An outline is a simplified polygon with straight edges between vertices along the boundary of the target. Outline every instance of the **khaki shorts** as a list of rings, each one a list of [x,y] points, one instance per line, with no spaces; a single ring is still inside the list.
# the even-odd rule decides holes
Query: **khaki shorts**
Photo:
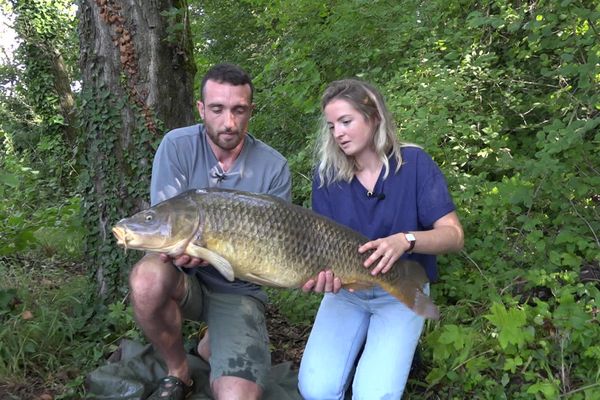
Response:
[[[253,297],[244,295],[211,292],[202,284],[196,276],[186,274],[186,294],[180,304],[183,316],[186,319],[206,322],[210,332],[209,336],[211,355],[209,362],[211,369],[210,378],[211,382],[222,376],[233,376],[242,378],[256,383],[264,389],[266,378],[271,366],[271,358],[269,350],[269,341],[265,318],[265,305],[259,300]]]

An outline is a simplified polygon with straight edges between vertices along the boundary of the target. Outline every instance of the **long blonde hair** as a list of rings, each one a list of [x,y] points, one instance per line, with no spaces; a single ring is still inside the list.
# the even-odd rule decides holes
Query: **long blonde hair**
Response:
[[[322,97],[321,106],[322,112],[331,101],[339,99],[347,101],[350,105],[362,114],[366,121],[376,121],[376,127],[372,139],[374,149],[384,166],[384,179],[389,175],[389,166],[388,155],[392,155],[396,160],[396,166],[395,173],[399,170],[402,162],[401,147],[407,144],[399,142],[396,136],[396,127],[392,117],[385,104],[383,97],[376,88],[366,82],[355,79],[345,79],[332,82],[326,89]],[[322,116],[316,144],[316,150],[318,161],[318,173],[321,185],[341,181],[350,182],[358,168],[354,158],[346,156],[337,143],[331,133],[324,116]]]

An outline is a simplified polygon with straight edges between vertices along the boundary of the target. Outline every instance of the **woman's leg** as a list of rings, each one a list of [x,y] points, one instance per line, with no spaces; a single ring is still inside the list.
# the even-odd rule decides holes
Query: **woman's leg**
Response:
[[[365,346],[357,367],[353,385],[353,399],[359,400],[366,399],[400,399],[407,381],[413,357],[424,323],[424,318],[417,315],[396,299],[382,290],[378,288],[379,296],[370,302],[371,317]]]
[[[299,387],[302,397],[306,400],[316,399],[323,400],[343,399],[348,383],[348,378],[353,369],[355,358],[362,346],[368,327],[369,314],[361,305],[360,299],[354,294],[344,290],[336,294],[329,293],[324,296],[318,312],[302,358],[299,374]]]

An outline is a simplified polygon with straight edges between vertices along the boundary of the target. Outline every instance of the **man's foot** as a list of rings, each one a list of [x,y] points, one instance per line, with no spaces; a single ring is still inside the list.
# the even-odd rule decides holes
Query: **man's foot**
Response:
[[[174,376],[166,376],[159,381],[159,387],[146,399],[151,400],[184,400],[192,393],[193,385],[193,380],[188,384],[186,384],[178,378]]]

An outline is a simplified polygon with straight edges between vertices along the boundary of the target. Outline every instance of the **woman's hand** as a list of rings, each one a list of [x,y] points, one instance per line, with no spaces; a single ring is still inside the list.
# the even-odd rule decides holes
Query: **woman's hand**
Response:
[[[416,238],[416,242],[412,251],[418,253],[435,255],[459,251],[463,248],[464,242],[464,235],[463,230],[456,212],[453,211],[437,219],[433,224],[433,229],[422,231],[411,231]],[[392,235],[365,243],[359,247],[359,252],[363,253],[369,250],[373,250],[373,253],[364,261],[364,266],[369,268],[378,260],[377,265],[371,270],[371,274],[375,275],[388,272],[395,262],[410,248],[410,244],[406,238],[404,233],[400,232]]]
[[[302,291],[306,293],[313,291],[318,293],[329,292],[337,293],[341,287],[341,281],[337,276],[336,278],[331,270],[326,270],[321,272],[317,275],[317,279],[313,278],[307,281],[302,287]]]
[[[385,273],[389,271],[393,265],[404,253],[410,246],[409,242],[406,239],[404,233],[399,233],[387,237],[374,240],[361,245],[358,250],[360,254],[370,250],[374,250],[372,254],[366,259],[363,265],[367,268],[371,267],[378,259],[379,261],[375,267],[371,270],[371,274],[374,276],[380,273]]]

